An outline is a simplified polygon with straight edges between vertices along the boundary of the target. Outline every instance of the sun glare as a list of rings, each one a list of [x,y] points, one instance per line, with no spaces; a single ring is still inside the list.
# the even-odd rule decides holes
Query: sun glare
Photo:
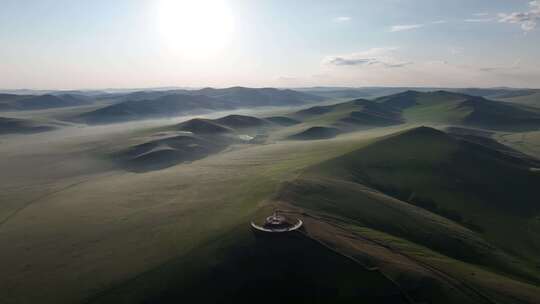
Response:
[[[206,56],[220,51],[230,42],[234,28],[234,19],[230,8],[225,0],[161,0],[159,4],[159,30],[164,42],[170,47],[186,56],[192,57],[197,56]]]

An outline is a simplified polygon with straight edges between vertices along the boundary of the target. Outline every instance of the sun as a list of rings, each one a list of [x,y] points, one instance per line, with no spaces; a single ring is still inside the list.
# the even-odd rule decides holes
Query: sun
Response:
[[[170,47],[186,56],[207,56],[221,51],[231,40],[234,28],[234,20],[232,12],[226,0],[162,0],[159,2],[158,19],[159,31],[163,41]]]

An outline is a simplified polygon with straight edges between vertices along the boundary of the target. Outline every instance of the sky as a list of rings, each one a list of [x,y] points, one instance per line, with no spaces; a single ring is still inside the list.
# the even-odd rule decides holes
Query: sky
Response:
[[[240,85],[253,87],[368,86],[493,87],[498,86],[540,88],[540,0],[377,0],[175,0],[0,0],[0,89],[83,89],[169,87],[223,87]]]

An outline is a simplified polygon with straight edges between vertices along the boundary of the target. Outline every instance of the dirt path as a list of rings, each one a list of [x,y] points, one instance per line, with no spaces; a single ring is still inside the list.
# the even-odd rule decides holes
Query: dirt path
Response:
[[[303,232],[304,235],[320,243],[320,244],[361,265],[367,270],[374,271],[378,271],[397,286],[411,303],[416,303],[399,282],[388,275],[389,270],[388,265],[392,264],[419,271],[442,282],[461,294],[463,298],[469,299],[473,303],[485,303],[494,304],[498,303],[469,284],[458,279],[446,272],[399,250],[390,245],[351,231],[339,223],[340,219],[327,216],[314,215],[303,211],[293,211],[290,213],[297,213],[306,223],[306,227],[311,227]],[[352,253],[347,253],[336,244],[340,242],[350,243],[350,241],[356,242],[360,239],[366,246],[362,248],[364,252],[356,252],[368,255],[377,266],[373,266],[366,262],[354,257]],[[332,234],[332,241],[328,243],[327,233]],[[312,227],[318,227],[322,229],[313,229]],[[375,252],[378,256],[372,256]],[[360,249],[358,246],[354,249]]]

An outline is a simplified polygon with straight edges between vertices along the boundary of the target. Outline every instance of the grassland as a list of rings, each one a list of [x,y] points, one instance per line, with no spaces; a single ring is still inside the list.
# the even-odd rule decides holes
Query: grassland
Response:
[[[3,263],[0,285],[5,292],[2,300],[7,303],[33,302],[50,303],[67,303],[80,302],[157,267],[173,259],[180,259],[197,248],[221,236],[235,227],[247,224],[260,203],[272,195],[283,180],[294,177],[302,168],[355,149],[389,130],[360,134],[353,134],[327,141],[314,142],[308,145],[304,142],[279,142],[274,144],[231,147],[229,151],[197,161],[150,173],[138,174],[115,169],[108,159],[100,156],[128,144],[133,137],[144,136],[148,132],[129,128],[110,131],[83,133],[57,133],[53,140],[35,135],[21,139],[12,139],[8,145],[2,145],[2,167],[9,170],[2,174],[2,216],[0,229],[1,259]]]
[[[280,116],[297,119],[278,119],[285,124],[268,129],[264,144],[231,143],[225,150],[155,171],[140,173],[127,172],[112,160],[110,155],[156,139],[158,135],[179,128],[177,119],[101,127],[71,127],[41,135],[2,138],[0,166],[7,169],[0,177],[0,259],[3,263],[0,284],[4,303],[166,303],[194,297],[209,304],[226,299],[269,301],[273,298],[256,299],[259,294],[283,292],[282,303],[296,294],[309,303],[331,299],[374,302],[499,303],[538,303],[540,239],[536,185],[540,176],[523,160],[426,128],[408,130],[418,124],[446,125],[461,122],[470,113],[468,108],[458,108],[442,93],[414,99],[415,107],[404,107],[402,114],[409,123],[373,128],[359,128],[330,139],[301,141],[283,139],[314,126],[334,126],[352,113],[366,110],[365,101],[330,107],[330,111],[312,117],[284,112],[259,113],[258,117]],[[248,221],[267,214],[274,206],[283,207],[306,221],[306,231],[296,239],[279,242],[282,247],[252,237]],[[529,136],[527,149],[534,149],[535,133],[495,132],[495,137],[518,148],[520,136]],[[224,133],[240,132],[227,124]]]

